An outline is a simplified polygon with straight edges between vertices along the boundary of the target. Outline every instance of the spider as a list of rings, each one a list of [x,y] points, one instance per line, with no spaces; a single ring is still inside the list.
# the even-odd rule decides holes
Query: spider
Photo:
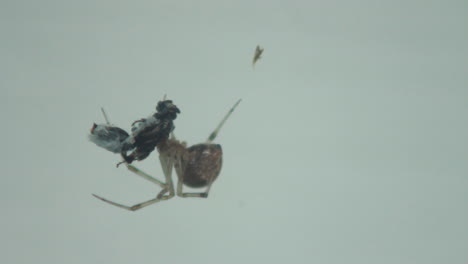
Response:
[[[161,140],[156,144],[159,154],[159,158],[165,179],[165,183],[159,180],[132,165],[124,159],[123,163],[126,165],[127,169],[139,176],[161,187],[162,189],[155,198],[130,206],[125,205],[111,201],[95,194],[93,196],[107,203],[127,210],[134,211],[158,202],[171,199],[176,195],[183,198],[194,197],[207,198],[212,185],[220,173],[222,165],[222,150],[221,145],[213,143],[221,128],[240,102],[240,98],[224,117],[215,129],[209,136],[205,142],[188,147],[187,144],[176,139],[173,132],[171,132],[171,137],[165,140]],[[194,188],[205,188],[205,192],[183,192],[183,185]],[[178,178],[176,189],[172,180],[172,169],[174,168]],[[108,122],[105,114],[103,111],[104,116]]]

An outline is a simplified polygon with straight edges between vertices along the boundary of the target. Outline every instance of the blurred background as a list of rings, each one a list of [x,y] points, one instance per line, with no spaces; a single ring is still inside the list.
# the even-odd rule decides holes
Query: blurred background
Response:
[[[5,263],[334,263],[468,263],[468,161],[468,70],[467,1],[447,1],[324,1],[60,1],[2,0],[0,4],[0,109],[2,146],[0,196],[3,206],[0,222],[0,262]],[[114,167],[120,157],[94,145],[86,139],[93,122],[104,123],[99,107],[105,108],[112,123],[129,131],[132,122],[153,113],[157,103],[165,94],[183,111],[175,121],[177,137],[193,144],[203,142],[233,104],[241,97],[242,102],[222,129],[216,141],[224,146],[224,166],[207,199],[174,199],[132,212],[113,207],[92,197],[92,193],[129,205],[153,198],[161,189],[121,168]],[[160,179],[164,179],[155,151],[147,160],[134,164]],[[264,46],[265,50],[254,70],[251,63],[256,45]]]

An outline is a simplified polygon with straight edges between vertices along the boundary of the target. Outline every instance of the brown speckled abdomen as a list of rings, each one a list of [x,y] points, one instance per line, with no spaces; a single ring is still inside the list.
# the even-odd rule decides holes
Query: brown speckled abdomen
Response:
[[[208,185],[210,181],[214,181],[220,173],[222,165],[222,150],[221,145],[217,144],[208,144],[199,144],[191,146],[187,150],[187,158],[184,162],[185,168],[183,183],[187,186],[195,188],[199,188],[204,187]]]

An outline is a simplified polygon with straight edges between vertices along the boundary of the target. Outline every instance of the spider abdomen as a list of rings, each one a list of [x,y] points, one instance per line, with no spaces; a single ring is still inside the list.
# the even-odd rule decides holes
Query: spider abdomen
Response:
[[[215,180],[221,171],[222,163],[222,150],[221,145],[217,144],[200,144],[194,145],[188,148],[186,153],[187,155],[184,164],[185,170],[184,172],[183,183],[189,187],[198,188],[204,187]]]

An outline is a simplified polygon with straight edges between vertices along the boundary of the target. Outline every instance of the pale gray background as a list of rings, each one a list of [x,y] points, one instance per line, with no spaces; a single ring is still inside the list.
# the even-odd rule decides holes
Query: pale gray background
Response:
[[[6,263],[412,263],[468,263],[468,149],[468,66],[468,3],[464,1],[66,1],[3,1],[0,6],[0,70],[2,139],[0,199],[3,206],[0,221],[0,263]],[[223,146],[225,154],[223,170],[208,199],[174,199],[133,213],[115,208],[92,197],[92,192],[130,205],[153,197],[160,189],[122,169],[115,169],[119,157],[95,146],[85,138],[92,124],[103,121],[99,108],[105,107],[113,123],[127,129],[134,120],[149,115],[165,93],[183,110],[176,122],[176,135],[192,144],[203,141],[238,97],[244,99],[217,139]],[[155,154],[137,164],[161,179],[162,173]],[[252,70],[251,59],[257,43],[265,47],[264,58]]]

